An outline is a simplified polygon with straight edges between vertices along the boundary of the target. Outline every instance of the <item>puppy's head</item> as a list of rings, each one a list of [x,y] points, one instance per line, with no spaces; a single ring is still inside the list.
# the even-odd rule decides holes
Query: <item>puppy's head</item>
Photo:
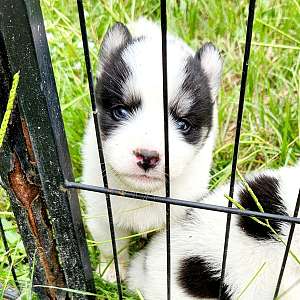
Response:
[[[105,35],[100,52],[100,61],[97,76],[96,96],[101,122],[101,131],[106,160],[112,171],[116,174],[120,181],[132,189],[143,191],[154,191],[164,187],[164,144],[163,99],[161,45],[161,35],[158,27],[151,32],[147,32],[141,36],[132,36],[128,28],[120,23],[116,23]],[[188,166],[192,166],[196,156],[201,155],[201,151],[212,131],[214,114],[214,107],[220,83],[222,64],[218,50],[210,43],[206,44],[195,53],[181,41],[170,36],[168,36],[168,80],[169,126],[170,170],[171,179],[176,178],[183,174]],[[198,164],[194,168],[202,168]]]

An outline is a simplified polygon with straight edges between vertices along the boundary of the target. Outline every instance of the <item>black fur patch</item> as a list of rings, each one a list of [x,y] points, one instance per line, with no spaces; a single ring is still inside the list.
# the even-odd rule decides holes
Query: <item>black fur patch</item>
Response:
[[[122,57],[122,52],[131,44],[138,40],[133,39],[124,44],[112,54],[102,67],[101,77],[97,80],[96,91],[96,97],[97,105],[100,109],[101,126],[101,130],[105,138],[107,138],[111,132],[120,126],[120,122],[116,121],[112,118],[112,108],[120,105],[125,106],[130,112],[134,113],[141,105],[141,99],[136,95],[134,95],[129,99],[124,96],[122,88],[127,80],[131,75],[131,71]]]
[[[180,118],[186,119],[191,125],[191,130],[187,133],[183,135],[186,141],[191,144],[197,144],[205,139],[208,135],[212,126],[213,110],[213,106],[214,104],[211,95],[207,76],[204,73],[200,66],[200,61],[196,58],[190,57],[187,62],[185,69],[186,76],[180,91],[170,108],[171,115],[175,121]],[[189,94],[192,99],[192,104],[187,112],[183,116],[180,110],[180,98],[182,94]]]
[[[194,297],[201,298],[218,298],[220,283],[220,276],[221,270],[217,271],[212,269],[207,263],[204,259],[199,256],[192,256],[181,260],[179,269],[179,273],[177,277],[178,282],[181,287],[185,290],[185,292]],[[224,284],[223,291],[223,295],[222,300],[230,300],[231,298],[228,287]]]
[[[271,176],[261,175],[247,182],[257,198],[259,202],[263,208],[264,212],[278,214],[283,215],[287,215],[286,209],[283,203],[283,201],[279,194],[279,183],[277,178]],[[243,230],[246,234],[259,240],[263,240],[270,239],[274,238],[274,235],[269,228],[258,223],[249,217],[240,216],[239,219],[239,225]],[[246,209],[255,211],[259,211],[257,206],[250,193],[244,187],[239,193],[238,197],[242,206]],[[278,234],[282,234],[281,229],[283,222],[276,220],[269,220],[269,223]],[[264,218],[259,220],[264,221]]]

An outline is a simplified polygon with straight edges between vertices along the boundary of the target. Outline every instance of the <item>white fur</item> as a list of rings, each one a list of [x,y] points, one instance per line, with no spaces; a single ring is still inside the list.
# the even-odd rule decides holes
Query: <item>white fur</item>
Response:
[[[274,294],[285,249],[283,244],[274,240],[259,241],[245,234],[237,224],[238,217],[232,214],[225,280],[225,284],[229,286],[233,299],[237,299],[240,294],[264,263],[265,266],[240,299],[256,299],[269,300],[273,299]],[[192,300],[197,299],[187,294],[177,281],[179,261],[184,258],[195,255],[199,255],[209,262],[210,266],[221,270],[225,229],[227,215],[223,213],[204,210],[195,210],[197,216],[190,221],[183,219],[174,226],[171,231],[171,297],[175,300]],[[128,283],[130,288],[140,290],[145,300],[166,300],[166,252],[165,231],[153,238],[147,248],[136,255],[131,264],[128,274]],[[293,215],[294,210],[300,185],[299,181],[300,165],[294,167],[286,167],[276,171],[266,171],[260,174],[274,176],[279,179],[280,194],[283,199],[289,215]],[[290,288],[300,277],[300,265],[289,255],[279,295]],[[210,193],[203,202],[211,204],[227,206],[227,200],[223,195],[229,193],[229,185],[227,184]],[[296,226],[291,249],[300,258],[300,233],[299,226]],[[298,284],[285,295],[284,299],[299,299],[300,291],[300,284]],[[290,226],[286,224],[283,228],[284,236],[281,237],[286,243]],[[235,196],[239,192],[241,185],[235,184]],[[143,271],[146,264],[147,272]]]
[[[151,193],[157,195],[165,195],[164,174],[164,149],[162,77],[161,56],[161,36],[159,26],[143,19],[133,23],[129,27],[134,37],[142,35],[146,37],[141,43],[136,43],[127,49],[123,54],[123,58],[130,67],[132,74],[124,88],[125,93],[133,94],[137,92],[142,98],[142,109],[138,111],[134,119],[124,122],[125,126],[121,126],[103,143],[109,187],[133,191]],[[170,176],[171,196],[193,200],[197,200],[207,189],[216,129],[216,103],[214,109],[214,124],[206,141],[202,146],[189,144],[180,136],[171,118],[169,122]],[[164,226],[165,222],[165,205],[131,199],[115,196],[111,196],[116,238],[127,236],[132,232],[143,232],[147,230]],[[86,202],[87,216],[87,226],[96,242],[111,240],[105,200],[105,195],[91,192],[84,191],[83,194]],[[178,91],[183,79],[183,70],[187,57],[194,54],[192,50],[180,40],[168,34],[168,88],[170,100]],[[101,171],[99,163],[93,120],[90,119],[85,134],[83,148],[83,182],[98,186],[103,186]],[[149,149],[157,151],[160,155],[160,163],[156,168],[146,173],[152,176],[152,180],[142,180],[133,176],[145,174],[137,165],[133,153],[134,149]],[[109,261],[112,256],[111,242],[107,242],[100,245],[101,255],[101,261]],[[122,277],[124,277],[128,255],[126,248],[119,256]],[[185,207],[172,207],[171,217],[174,221],[184,214]],[[182,104],[182,109],[186,109],[189,104],[189,95],[183,95]],[[118,251],[128,245],[128,240],[117,241]],[[110,280],[114,278],[113,267],[106,272],[106,278]],[[115,42],[111,40],[111,46],[115,48]],[[109,50],[109,45],[105,45],[105,51]]]

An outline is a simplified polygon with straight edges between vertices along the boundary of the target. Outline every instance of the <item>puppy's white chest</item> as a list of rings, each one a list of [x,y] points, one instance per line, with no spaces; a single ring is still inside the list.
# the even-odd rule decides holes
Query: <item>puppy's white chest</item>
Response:
[[[138,232],[142,233],[154,229],[162,229],[165,223],[166,217],[166,205],[164,204],[150,202],[114,196],[111,199],[112,207],[116,225],[123,228],[134,232]],[[180,217],[184,212],[186,208],[180,207],[172,207],[171,211],[172,219]]]

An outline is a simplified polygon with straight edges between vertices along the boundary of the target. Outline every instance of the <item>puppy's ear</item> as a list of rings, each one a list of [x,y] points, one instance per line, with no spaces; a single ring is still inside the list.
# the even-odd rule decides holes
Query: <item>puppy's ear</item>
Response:
[[[107,61],[109,60],[112,55],[122,47],[132,40],[132,37],[128,29],[124,24],[120,23],[115,23],[106,33],[103,39],[103,41],[101,45],[100,54],[99,52],[100,65],[102,65]]]
[[[220,85],[221,76],[223,64],[223,61],[221,57],[220,53],[216,47],[211,43],[206,43],[196,52],[195,57],[200,63],[202,69],[206,75],[208,79],[211,92],[214,102],[216,99],[219,91]]]

